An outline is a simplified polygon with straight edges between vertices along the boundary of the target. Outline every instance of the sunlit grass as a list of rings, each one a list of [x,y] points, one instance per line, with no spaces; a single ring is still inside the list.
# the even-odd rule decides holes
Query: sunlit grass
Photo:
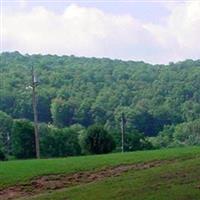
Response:
[[[10,185],[13,185],[21,183],[26,182],[32,178],[43,175],[52,174],[60,174],[62,173],[67,174],[75,172],[80,171],[92,170],[115,165],[131,163],[143,162],[151,160],[165,159],[180,158],[193,157],[200,154],[200,147],[192,147],[188,148],[180,148],[160,150],[148,151],[142,151],[126,153],[117,153],[104,155],[92,156],[87,156],[73,157],[53,159],[28,160],[0,162],[0,188],[6,187]]]
[[[199,166],[200,162],[200,157],[194,159],[188,160],[180,160],[177,162],[149,169],[138,171],[132,170],[124,174],[119,177],[109,178],[99,182],[82,185],[62,190],[40,195],[33,198],[29,198],[27,199],[48,200],[52,199],[57,200],[61,200],[65,199],[74,200],[112,200],[110,199],[119,200],[185,200],[199,200],[200,198],[199,180],[200,174]]]

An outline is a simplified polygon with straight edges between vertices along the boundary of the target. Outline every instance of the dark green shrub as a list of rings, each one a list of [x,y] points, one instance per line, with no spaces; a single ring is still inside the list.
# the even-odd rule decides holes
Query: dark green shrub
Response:
[[[35,148],[35,143],[34,128],[31,122],[27,120],[15,120],[13,125],[11,137],[12,151],[13,155],[17,158],[34,158],[36,157]]]
[[[0,148],[0,161],[4,161],[6,158],[6,157],[2,150]]]
[[[92,125],[94,126],[89,127],[86,135],[84,139],[84,146],[85,150],[89,152],[90,153],[95,154],[99,154],[108,153],[112,151],[115,147],[115,143],[113,138],[102,126],[96,125]]]
[[[41,143],[41,156],[44,157],[62,157],[69,156],[80,155],[81,153],[81,148],[78,141],[78,134],[74,131],[69,128],[59,129],[52,126],[47,126],[43,125],[43,127],[40,127]]]
[[[2,147],[1,151],[5,154],[9,155],[11,150],[10,141],[10,136],[12,127],[13,119],[8,115],[4,112],[0,111],[0,146],[2,146]]]
[[[190,122],[187,122],[179,124],[175,127],[175,130],[173,134],[174,144],[174,146],[185,146],[200,145],[200,119],[195,120]]]
[[[152,144],[148,141],[146,139],[144,135],[144,134],[137,132],[133,132],[135,133],[127,133],[125,136],[125,142],[124,147],[125,151],[129,151],[144,150],[148,150],[153,148]]]

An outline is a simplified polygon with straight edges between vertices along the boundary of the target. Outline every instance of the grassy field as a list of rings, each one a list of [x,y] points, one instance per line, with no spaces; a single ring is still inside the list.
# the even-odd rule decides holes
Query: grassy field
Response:
[[[183,161],[178,163],[166,165],[161,167],[155,168],[139,171],[130,171],[126,173],[119,177],[109,178],[105,180],[100,182],[92,183],[85,185],[76,186],[71,188],[51,193],[36,196],[36,197],[26,199],[33,200],[63,200],[65,199],[74,200],[138,200],[200,200],[200,158],[187,161]]]
[[[195,200],[200,199],[200,147],[194,147],[190,148],[182,148],[136,152],[123,154],[119,153],[105,155],[93,156],[72,157],[59,159],[24,160],[3,162],[0,163],[0,189],[15,185],[29,182],[32,178],[52,174],[69,174],[82,171],[92,171],[97,170],[111,166],[115,166],[125,164],[147,162],[153,160],[171,160],[178,157],[178,162],[173,162],[160,166],[142,170],[131,170],[117,177],[106,178],[103,180],[71,187],[46,193],[33,198],[34,199],[46,199],[59,200],[63,199],[84,200],[84,199],[91,200],[124,199],[122,200],[137,199],[159,200],[157,199]]]

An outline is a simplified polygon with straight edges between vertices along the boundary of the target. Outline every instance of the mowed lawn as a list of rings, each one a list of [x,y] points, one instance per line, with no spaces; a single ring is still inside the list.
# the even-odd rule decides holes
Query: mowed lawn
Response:
[[[180,160],[177,162],[168,164],[153,168],[142,170],[137,171],[131,170],[125,173],[118,177],[108,178],[104,180],[97,182],[83,185],[75,186],[70,188],[35,196],[34,198],[27,198],[27,200],[200,200],[200,157],[195,157],[197,158],[186,160]]]
[[[192,158],[196,157],[195,162],[200,160],[196,159],[200,156],[200,147],[191,147],[189,148],[179,148],[160,150],[146,151],[142,151],[126,153],[116,153],[104,155],[92,156],[68,157],[70,158],[52,159],[28,160],[12,161],[0,162],[0,188],[4,188],[9,186],[27,182],[32,178],[50,174],[66,174],[83,171],[90,171],[117,165],[124,164],[134,163],[145,162],[152,160],[157,160],[178,158],[183,159]],[[100,183],[99,187],[104,187],[104,183],[102,186]],[[154,173],[154,169],[152,169],[152,173]],[[91,185],[88,189],[91,187],[96,187]]]

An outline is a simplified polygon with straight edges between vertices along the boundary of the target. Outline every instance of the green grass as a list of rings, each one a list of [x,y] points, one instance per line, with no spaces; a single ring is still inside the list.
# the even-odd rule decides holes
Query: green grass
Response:
[[[50,159],[32,160],[10,161],[0,163],[0,188],[2,188],[13,185],[28,182],[31,178],[43,175],[52,174],[58,174],[63,173],[67,174],[80,171],[101,169],[100,168],[122,164],[144,162],[152,160],[165,159],[180,158],[193,157],[200,154],[200,147],[191,147],[189,148],[181,148],[160,150],[148,151],[144,151],[128,153],[121,154],[121,153],[110,154],[106,155],[92,156],[72,157],[59,159]]]
[[[120,177],[108,178],[102,181],[73,187],[66,189],[50,193],[37,196],[33,198],[27,198],[30,200],[63,200],[65,199],[72,200],[137,200],[200,200],[200,189],[198,188],[200,185],[200,158],[199,157],[189,160],[184,160],[177,162],[149,169],[138,171],[133,170],[123,174]]]

